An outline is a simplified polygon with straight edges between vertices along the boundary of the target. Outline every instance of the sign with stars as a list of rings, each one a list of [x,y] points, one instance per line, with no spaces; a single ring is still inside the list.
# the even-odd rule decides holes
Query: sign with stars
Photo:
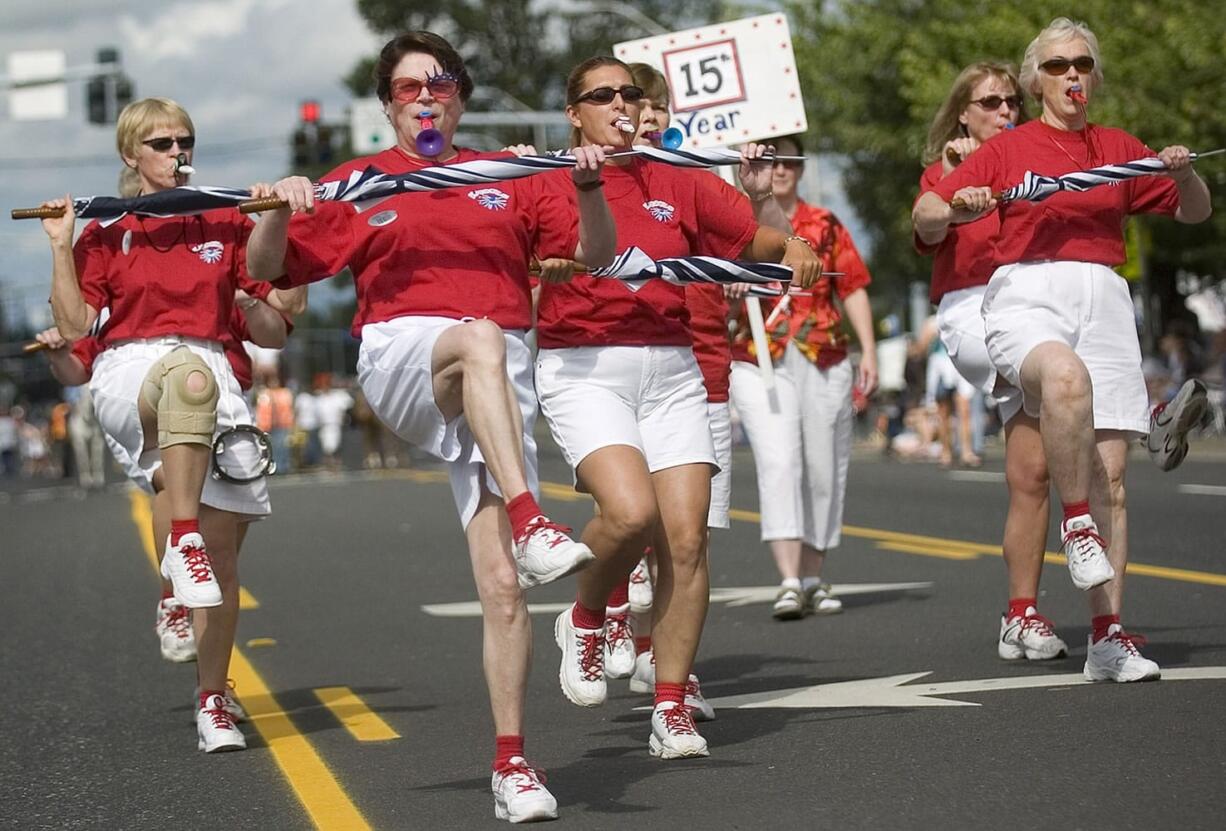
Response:
[[[669,83],[673,117],[670,125],[681,130],[685,138],[682,148],[697,149],[726,146],[807,131],[807,124],[787,19],[783,14],[771,14],[615,44],[614,55],[627,63],[646,62],[661,71]]]

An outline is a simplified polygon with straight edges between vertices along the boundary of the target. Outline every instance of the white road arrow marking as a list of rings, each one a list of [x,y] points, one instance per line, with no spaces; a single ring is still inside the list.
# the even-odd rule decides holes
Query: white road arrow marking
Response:
[[[929,697],[1006,690],[1084,686],[1092,685],[1079,673],[982,679],[904,686],[932,673],[920,672],[899,675],[778,690],[708,699],[709,703],[718,708],[760,709],[765,708],[822,708],[941,707],[982,706],[978,703]],[[1226,667],[1163,668],[1162,681],[1226,679]]]
[[[739,607],[754,604],[773,603],[779,590],[778,586],[760,587],[716,587],[711,589],[710,598],[712,603],[724,603],[731,607]],[[933,587],[933,582],[912,582],[908,583],[884,583],[838,584],[832,587],[835,594],[842,596],[910,591],[927,589]],[[429,615],[437,617],[481,617],[481,608],[478,600],[461,602],[423,605],[421,610]],[[528,607],[529,613],[538,615],[555,614],[570,607],[570,602],[552,603],[530,603]]]

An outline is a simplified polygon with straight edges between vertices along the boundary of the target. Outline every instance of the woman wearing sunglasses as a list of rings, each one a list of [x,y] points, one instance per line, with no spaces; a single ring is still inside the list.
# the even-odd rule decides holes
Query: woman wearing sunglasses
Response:
[[[592,494],[600,510],[582,534],[598,561],[578,577],[578,600],[555,621],[555,636],[562,653],[560,682],[566,698],[581,706],[599,706],[607,696],[603,657],[605,610],[611,591],[625,580],[650,543],[659,561],[654,603],[655,707],[651,718],[650,753],[663,758],[708,755],[683,699],[706,613],[709,585],[705,553],[714,456],[702,376],[694,358],[684,289],[656,279],[634,289],[620,282],[579,276],[566,284],[543,284],[538,312],[537,392],[554,438],[574,470],[578,489]],[[655,258],[696,254],[787,263],[794,268],[798,285],[811,286],[820,268],[807,242],[759,225],[747,199],[715,176],[624,157],[607,166],[600,182],[618,227],[618,249],[636,245]],[[566,113],[576,140],[628,149],[636,136],[642,93],[624,62],[598,56],[579,65],[568,77]],[[565,183],[555,174],[544,177],[555,191],[564,191]]]
[[[111,309],[90,383],[98,419],[115,456],[132,480],[168,507],[169,522],[161,568],[181,606],[204,610],[196,619],[198,697],[196,718],[199,749],[208,752],[243,749],[246,743],[229,710],[237,710],[226,686],[238,612],[237,554],[243,524],[271,512],[264,479],[240,485],[209,477],[213,440],[218,431],[253,421],[224,351],[237,291],[246,277],[244,248],[252,223],[232,211],[212,211],[198,216],[161,218],[132,215],[89,223],[73,246],[75,218],[70,199],[47,203],[66,208],[62,218],[43,220],[53,251],[52,306],[57,328],[69,341],[84,337],[103,308]],[[186,183],[179,159],[191,160],[195,134],[190,117],[176,102],[153,97],[129,104],[117,119],[117,147],[125,165],[135,172],[141,194],[157,193]],[[226,468],[254,470],[258,460],[253,448],[226,447]]]
[[[522,589],[557,579],[590,563],[593,554],[545,517],[536,501],[537,463],[533,431],[536,409],[530,352],[524,338],[532,323],[528,265],[532,256],[578,259],[596,267],[612,261],[615,230],[597,183],[605,156],[599,146],[574,149],[578,163],[566,184],[569,193],[544,193],[540,177],[392,197],[360,211],[350,203],[313,204],[311,182],[299,176],[280,181],[272,190],[290,205],[263,218],[251,240],[249,264],[256,279],[274,279],[284,273],[293,285],[324,279],[348,267],[353,271],[358,303],[352,332],[362,340],[357,372],[364,396],[377,416],[405,440],[447,461],[456,505],[465,533],[484,616],[484,664],[497,736],[492,781],[496,816],[516,822],[556,817],[558,806],[535,769],[524,760],[523,710],[531,650],[531,625]],[[396,134],[396,145],[382,153],[346,163],[323,178],[336,179],[370,166],[394,175],[429,166],[489,158],[452,142],[474,85],[460,56],[446,40],[430,32],[410,32],[386,43],[373,70],[377,91]],[[417,141],[430,128],[432,142]]]
[[[981,303],[993,270],[992,247],[1001,225],[999,215],[992,212],[973,222],[952,226],[940,244],[931,247],[916,239],[919,250],[934,257],[930,299],[938,305],[937,322],[939,338],[966,386],[996,397],[1006,437],[1006,478],[1010,497],[1002,544],[1009,585],[1008,610],[1001,616],[997,653],[1004,660],[1047,660],[1067,655],[1067,648],[1050,621],[1037,612],[1037,600],[1048,525],[1050,486],[1037,419],[1022,410],[1020,396],[998,375],[988,354]],[[988,140],[1025,120],[1025,108],[1014,68],[1003,64],[975,63],[961,71],[930,127],[924,160],[928,164],[920,180],[921,193],[931,189]],[[969,408],[961,407],[968,391],[959,389],[958,399],[964,454],[969,443]]]
[[[1124,486],[1128,441],[1151,430],[1132,301],[1125,281],[1111,269],[1125,261],[1123,223],[1130,214],[1162,213],[1188,223],[1202,222],[1211,212],[1208,188],[1192,169],[1187,147],[1169,146],[1157,154],[1169,170],[1167,175],[1139,178],[1082,192],[1061,192],[1042,202],[1014,201],[998,206],[995,194],[1021,181],[1027,171],[1052,176],[1154,155],[1144,144],[1124,131],[1089,123],[1086,109],[1103,80],[1097,39],[1087,26],[1059,17],[1035,38],[1025,52],[1020,81],[1023,89],[1042,100],[1043,116],[990,140],[918,200],[912,215],[917,236],[924,244],[939,245],[952,225],[963,225],[998,209],[1001,226],[992,246],[992,273],[983,302],[987,349],[997,372],[1021,394],[1023,410],[1042,421],[1041,439],[1050,476],[1063,503],[1062,543],[1074,585],[1088,591],[1093,620],[1084,672],[1088,680],[1136,681],[1159,677],[1159,666],[1139,653],[1140,639],[1127,634],[1120,622],[1127,551]]]

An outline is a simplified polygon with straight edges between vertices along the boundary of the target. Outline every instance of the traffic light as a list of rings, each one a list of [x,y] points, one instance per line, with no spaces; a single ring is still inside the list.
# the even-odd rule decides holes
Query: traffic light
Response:
[[[119,74],[113,77],[115,104],[115,117],[118,118],[118,114],[133,101],[134,93],[133,82],[125,75]]]
[[[294,169],[301,169],[309,166],[314,163],[311,140],[305,128],[300,127],[293,133],[292,144],[292,160]]]
[[[305,100],[300,103],[300,108],[299,113],[300,117],[300,121],[306,124],[314,124],[319,122],[321,115],[321,108],[319,102],[315,100]]]
[[[87,117],[89,123],[103,125],[108,123],[108,112],[107,99],[108,95],[107,84],[107,76],[95,76],[86,83],[87,99]]]

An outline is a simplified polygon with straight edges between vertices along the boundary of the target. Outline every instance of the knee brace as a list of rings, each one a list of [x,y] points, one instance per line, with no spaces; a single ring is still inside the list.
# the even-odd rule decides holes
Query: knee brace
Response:
[[[178,444],[197,444],[211,448],[216,422],[216,408],[219,397],[219,392],[215,377],[206,363],[186,346],[178,346],[151,367],[142,385],[141,396],[157,413],[158,433],[158,448],[164,448]],[[194,393],[188,386],[188,377],[197,371],[206,378],[203,390]]]

